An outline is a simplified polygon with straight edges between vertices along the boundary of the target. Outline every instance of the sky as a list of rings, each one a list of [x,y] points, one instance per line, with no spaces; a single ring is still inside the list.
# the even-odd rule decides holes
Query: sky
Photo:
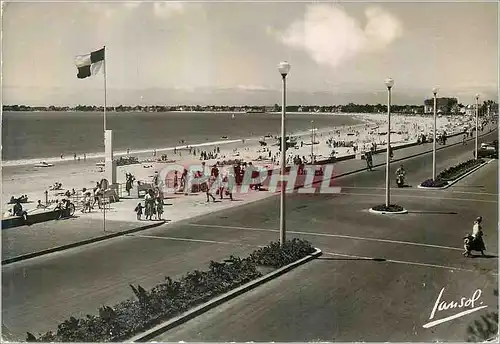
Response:
[[[281,78],[276,67],[280,61],[288,61],[292,67],[287,79],[288,104],[310,104],[385,103],[388,95],[383,81],[390,76],[395,80],[392,99],[395,104],[423,104],[424,99],[432,96],[432,87],[439,86],[439,96],[456,97],[464,104],[472,103],[475,94],[479,93],[482,99],[498,99],[498,56],[499,8],[496,2],[328,2],[85,2],[18,2],[2,3],[2,86],[3,104],[23,104],[35,106],[91,104],[102,105],[104,101],[104,75],[98,75],[78,80],[74,57],[106,47],[106,97],[108,106],[125,105],[178,105],[182,104],[219,105],[271,105],[281,102]]]

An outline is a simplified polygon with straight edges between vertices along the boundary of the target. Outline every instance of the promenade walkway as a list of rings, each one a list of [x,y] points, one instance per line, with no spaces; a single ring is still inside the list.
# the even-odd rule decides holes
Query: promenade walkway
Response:
[[[159,221],[137,221],[134,209],[140,199],[123,199],[119,202],[110,204],[106,212],[106,231],[104,231],[104,218],[102,210],[96,210],[89,214],[76,213],[76,218],[65,220],[54,221],[2,230],[2,261],[26,254],[61,246],[132,230],[132,229],[156,223],[160,225]],[[170,195],[166,197],[163,217],[166,221],[166,225],[249,203],[258,201],[272,196],[277,193],[251,190],[247,193],[238,193],[233,195],[234,201],[225,198],[216,202],[207,203],[205,193],[185,195]],[[339,176],[366,169],[366,161],[358,159],[352,159],[334,163],[334,176]],[[419,154],[432,151],[432,143],[420,145],[394,150],[393,164],[399,164],[396,160]],[[380,153],[373,156],[374,166],[385,164],[385,153]],[[447,146],[462,142],[462,134],[448,139]],[[487,127],[481,135],[490,131]],[[438,149],[444,148],[442,145],[438,145]]]

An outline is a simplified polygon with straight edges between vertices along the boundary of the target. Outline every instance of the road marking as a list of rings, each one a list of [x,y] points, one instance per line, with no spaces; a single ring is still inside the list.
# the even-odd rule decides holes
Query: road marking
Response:
[[[447,266],[432,264],[415,262],[395,260],[382,258],[380,256],[379,258],[360,256],[352,255],[336,253],[332,252],[323,252],[323,254],[336,256],[340,256],[352,258],[356,258],[370,260],[380,259],[384,259],[384,262],[387,262],[401,264],[428,267],[438,268],[450,270],[455,270],[469,272],[482,272],[477,270],[466,269],[457,267]],[[489,274],[498,275],[498,273],[488,272]]]
[[[383,258],[378,258],[362,256],[344,254],[331,252],[323,252],[323,254],[337,256],[370,260],[383,259],[384,262],[427,267],[440,268],[450,270],[455,270],[469,272],[481,272],[473,270],[456,267],[446,266],[433,264],[414,262],[395,260]],[[264,245],[255,245],[239,243],[231,242],[218,241],[197,239],[186,238],[172,237],[165,237],[149,235],[129,234],[125,236],[133,237],[148,238],[167,240],[179,241],[196,242],[214,244],[222,244],[234,246],[264,247]],[[491,272],[487,273],[494,275],[498,275],[497,273]]]
[[[476,202],[491,203],[498,203],[497,199],[493,201],[489,200],[472,199],[460,198],[440,197],[420,196],[406,195],[396,194],[392,194],[393,197],[404,197],[408,198],[429,199],[443,200],[464,201]],[[385,194],[367,193],[352,193],[340,192],[336,194],[340,194],[356,196],[370,196],[385,197]]]
[[[400,191],[419,192],[427,194],[430,192],[428,191],[434,191],[438,193],[442,193],[442,190],[426,190],[414,188],[391,188],[391,191],[397,192]],[[498,194],[496,193],[477,192],[457,191],[448,191],[447,189],[446,193],[449,194],[455,194],[453,193],[462,194],[481,195],[492,196],[498,196]],[[385,190],[385,187],[357,187],[341,186],[341,189],[356,189],[377,190]]]
[[[412,242],[383,239],[362,237],[343,235],[338,234],[320,233],[311,232],[291,231],[287,231],[287,233],[296,234],[309,235],[314,236],[333,237],[349,239],[371,241],[388,243],[427,247],[445,249],[452,250],[463,251],[463,248],[459,248],[436,245],[420,243]],[[253,231],[276,232],[280,231],[276,229],[254,228],[250,227],[226,226],[219,225],[201,224],[195,224],[191,223],[188,225],[199,227],[207,227],[227,229],[232,229]]]
[[[160,236],[148,235],[132,234],[128,234],[125,236],[134,237],[144,238],[159,239],[168,240],[179,241],[196,242],[203,243],[220,244],[238,246],[264,247],[260,245],[254,245],[231,242],[217,241],[210,240],[196,239],[189,238],[169,237]]]
[[[422,326],[425,328],[429,328],[438,325],[442,323],[447,322],[452,320],[469,314],[485,308],[489,306],[484,305],[486,306],[483,306],[467,310],[445,318],[436,320],[425,324]]]

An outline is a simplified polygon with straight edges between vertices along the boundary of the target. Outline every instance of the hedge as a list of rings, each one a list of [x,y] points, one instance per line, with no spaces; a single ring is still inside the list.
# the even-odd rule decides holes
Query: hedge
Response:
[[[112,307],[103,305],[98,311],[98,315],[88,315],[83,318],[72,317],[59,324],[55,332],[49,331],[36,337],[28,331],[26,340],[30,342],[103,342],[124,341],[161,323],[222,294],[262,276],[258,269],[259,266],[278,268],[285,266],[314,252],[314,248],[309,242],[297,239],[285,242],[281,250],[278,242],[272,242],[264,247],[254,251],[246,259],[232,256],[222,263],[211,261],[208,270],[191,272],[175,281],[167,276],[164,282],[157,285],[148,291],[141,286],[130,285],[135,297],[119,303]]]
[[[467,161],[451,167],[443,171],[437,175],[435,180],[431,179],[426,180],[420,184],[423,187],[443,187],[448,185],[448,181],[451,181],[468,172],[474,168],[484,163],[484,159],[472,159]]]

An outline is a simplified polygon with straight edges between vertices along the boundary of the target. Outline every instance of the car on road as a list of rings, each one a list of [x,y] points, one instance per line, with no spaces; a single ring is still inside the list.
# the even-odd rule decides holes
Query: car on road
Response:
[[[486,157],[498,159],[498,140],[488,143],[482,143],[480,148],[478,150],[478,158],[484,158]]]

